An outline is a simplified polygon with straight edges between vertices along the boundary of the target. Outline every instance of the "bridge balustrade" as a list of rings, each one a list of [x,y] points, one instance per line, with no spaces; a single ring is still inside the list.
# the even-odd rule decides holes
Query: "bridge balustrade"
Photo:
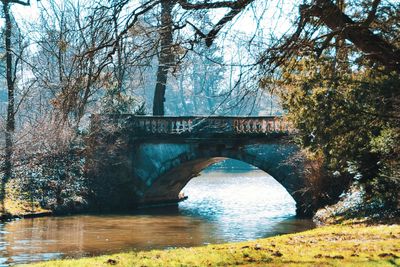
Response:
[[[119,125],[125,127],[135,135],[140,136],[157,136],[161,135],[176,136],[189,136],[194,137],[198,136],[202,137],[213,136],[260,136],[274,133],[287,134],[294,131],[289,122],[278,116],[252,117],[227,117],[213,116],[209,117],[203,116],[187,116],[183,117],[157,116],[139,116],[128,114],[96,114],[91,117],[92,128],[103,129],[108,125],[113,126]]]
[[[156,135],[161,134],[174,135],[203,133],[216,134],[230,134],[234,135],[241,134],[258,134],[281,133],[286,133],[292,130],[288,122],[281,117],[167,117],[145,116],[132,116],[131,120],[136,131],[143,133]]]

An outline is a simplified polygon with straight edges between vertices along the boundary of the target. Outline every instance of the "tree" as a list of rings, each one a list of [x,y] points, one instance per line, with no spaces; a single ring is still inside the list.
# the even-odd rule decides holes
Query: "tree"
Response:
[[[321,177],[332,184],[328,191],[334,189],[333,200],[351,184],[357,184],[364,193],[365,207],[360,207],[359,212],[376,212],[380,215],[387,211],[398,214],[400,203],[399,191],[400,187],[400,156],[398,143],[400,142],[400,116],[399,63],[400,3],[375,1],[344,1],[314,0],[308,4],[300,6],[300,15],[295,33],[285,36],[279,41],[280,45],[268,49],[263,59],[266,78],[260,83],[267,88],[273,83],[288,117],[299,131],[298,142],[311,158],[322,159],[326,177]]]
[[[397,211],[400,204],[398,194],[400,187],[400,152],[397,144],[400,142],[400,128],[398,112],[398,101],[400,94],[399,86],[400,82],[398,75],[384,73],[380,70],[366,68],[362,70],[342,72],[332,75],[332,63],[335,59],[324,54],[319,60],[314,57],[304,58],[293,66],[284,70],[284,78],[280,94],[283,106],[287,110],[289,118],[299,131],[299,144],[309,152],[323,156],[324,164],[328,177],[320,177],[332,186],[328,190],[336,194],[329,194],[333,200],[354,181],[366,190],[366,201],[372,200],[376,204],[381,205],[382,210]]]
[[[165,110],[164,106],[165,98],[165,93],[168,75],[170,69],[174,63],[174,56],[172,52],[173,38],[173,31],[172,10],[175,4],[174,1],[167,1],[163,0],[165,1],[161,1],[161,13],[160,40],[160,51],[155,91],[153,101],[153,115],[164,115]]]
[[[208,47],[212,45],[222,28],[231,21],[255,0],[251,0],[219,1],[215,2],[201,1],[194,3],[184,0],[160,0],[156,1],[150,0],[134,6],[132,11],[125,21],[124,26],[120,28],[119,33],[113,38],[104,40],[102,44],[96,46],[91,52],[112,47],[109,56],[117,52],[117,45],[121,38],[127,34],[140,21],[140,17],[155,11],[157,15],[159,23],[158,29],[159,37],[158,54],[159,64],[157,74],[157,79],[153,101],[153,115],[164,115],[165,92],[168,76],[171,72],[172,67],[178,65],[181,59],[177,59],[176,50],[178,47],[183,48],[180,44],[187,43],[189,47],[183,49],[190,50],[193,45],[203,40]],[[229,11],[216,23],[212,27],[206,34],[203,29],[196,28],[195,23],[189,21],[190,15],[209,10],[220,9],[225,9]],[[116,6],[121,11],[125,7],[129,8],[130,1],[116,1],[107,7],[99,3],[97,10],[102,12],[106,9],[114,11]],[[178,42],[174,38],[178,31],[186,31],[182,36],[186,36],[185,40]],[[172,11],[177,9],[176,14],[179,14],[180,19],[176,19]],[[160,6],[160,12],[157,11]],[[187,31],[191,31],[190,35]]]
[[[230,10],[223,18],[218,21],[210,31],[206,34],[191,23],[187,22],[189,24],[195,29],[197,35],[203,39],[208,47],[210,47],[214,41],[221,29],[236,16],[255,0],[224,1],[209,3],[210,2],[191,3],[185,0],[170,1],[168,0],[161,0],[161,15],[160,48],[159,65],[157,75],[157,80],[154,97],[153,106],[153,115],[164,115],[165,110],[164,106],[166,85],[167,83],[168,71],[174,63],[174,57],[172,53],[173,41],[173,22],[171,13],[176,3],[185,11],[191,10],[199,11],[220,8],[229,8]]]
[[[12,176],[12,168],[13,146],[13,137],[15,129],[15,87],[16,79],[15,75],[16,71],[16,64],[13,60],[13,49],[12,45],[13,27],[12,15],[10,10],[11,4],[18,4],[27,6],[31,3],[27,0],[26,2],[17,0],[1,0],[4,15],[5,23],[4,37],[5,45],[6,76],[7,92],[7,114],[5,136],[5,149],[4,168],[3,166],[4,173],[1,185],[1,199],[3,211],[4,211],[5,185]]]

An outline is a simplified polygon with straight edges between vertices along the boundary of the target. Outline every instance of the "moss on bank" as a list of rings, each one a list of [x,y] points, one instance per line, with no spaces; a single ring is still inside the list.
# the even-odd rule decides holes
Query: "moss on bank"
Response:
[[[4,203],[5,213],[0,212],[0,220],[6,220],[11,219],[17,217],[34,217],[37,215],[48,214],[52,213],[50,211],[42,208],[40,206],[36,201],[28,201],[19,190],[18,186],[14,180],[10,180],[6,186],[6,197]]]
[[[182,248],[170,250],[159,250],[140,252],[133,252],[73,260],[70,259],[37,263],[36,267],[61,266],[161,266],[233,266],[237,265],[246,266],[366,266],[400,266],[400,225],[380,225],[376,226],[354,225],[342,225],[340,226],[327,226],[304,232],[245,242],[190,248]]]

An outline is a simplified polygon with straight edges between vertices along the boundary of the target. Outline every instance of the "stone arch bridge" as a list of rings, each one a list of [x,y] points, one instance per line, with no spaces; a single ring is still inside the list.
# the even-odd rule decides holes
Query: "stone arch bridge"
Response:
[[[297,211],[299,215],[305,215],[310,213],[309,207],[310,199],[305,190],[305,180],[301,173],[302,163],[294,160],[289,161],[298,148],[287,138],[291,131],[289,124],[280,117],[165,117],[122,115],[93,115],[91,121],[91,130],[87,140],[88,146],[86,166],[86,170],[91,183],[90,204],[97,209],[127,209],[147,204],[170,203],[179,201],[179,192],[192,178],[198,176],[202,170],[215,163],[229,158],[239,160],[252,165],[266,172],[272,176],[284,187],[297,203]]]

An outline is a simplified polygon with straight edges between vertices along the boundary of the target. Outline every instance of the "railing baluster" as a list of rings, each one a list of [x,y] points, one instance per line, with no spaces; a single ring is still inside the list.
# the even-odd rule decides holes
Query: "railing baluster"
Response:
[[[261,133],[263,133],[263,120],[261,119],[257,119],[257,126],[259,135]]]
[[[192,132],[193,126],[192,127],[193,122],[190,118],[188,121],[188,131],[191,132]]]
[[[187,124],[186,120],[182,120],[182,133],[186,132],[187,130]]]
[[[145,123],[146,127],[145,125],[145,129],[148,133],[150,130],[150,121],[148,120],[147,119]]]
[[[155,135],[160,134],[176,134],[191,133],[194,137],[198,134],[208,133],[215,134],[240,135],[246,134],[253,135],[275,133],[290,133],[294,131],[292,125],[286,120],[281,117],[212,117],[208,118],[200,117],[147,117],[133,117],[131,125],[137,131],[142,133]],[[199,121],[201,122],[201,127],[195,123]]]

